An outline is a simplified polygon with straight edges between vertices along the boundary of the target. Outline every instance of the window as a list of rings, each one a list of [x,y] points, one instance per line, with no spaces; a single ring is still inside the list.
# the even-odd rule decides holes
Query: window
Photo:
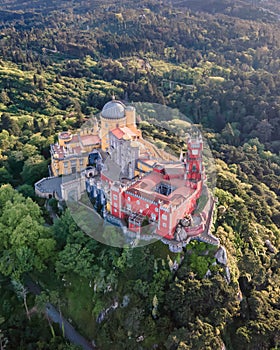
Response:
[[[162,214],[162,218],[163,220],[167,220],[167,216],[164,214]]]
[[[141,209],[139,211],[142,215],[143,210]]]
[[[83,165],[84,160],[82,159],[80,159],[80,166],[84,166]]]
[[[153,212],[151,215],[151,218],[154,222],[156,220],[156,216]]]
[[[149,208],[149,204],[147,204],[145,206],[147,210]]]
[[[117,195],[115,194],[113,194],[113,199],[116,200],[117,200]]]
[[[140,201],[138,199],[136,203],[138,205],[140,205]]]
[[[131,198],[129,197],[127,197],[127,199],[130,203]]]
[[[165,229],[166,227],[166,223],[163,223],[162,225]]]
[[[64,168],[68,168],[68,162],[65,162],[64,164]]]
[[[131,205],[129,204],[127,204],[127,209],[130,210],[131,210]]]
[[[158,208],[156,206],[155,211],[156,212],[158,212]]]
[[[117,210],[118,209],[114,208],[114,212],[117,212]]]

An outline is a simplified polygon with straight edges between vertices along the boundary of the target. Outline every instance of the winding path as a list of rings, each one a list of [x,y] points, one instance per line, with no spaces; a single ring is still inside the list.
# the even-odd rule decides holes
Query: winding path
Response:
[[[80,346],[85,350],[93,350],[98,349],[93,345],[74,329],[74,327],[61,315],[60,314],[52,304],[48,303],[46,305],[46,312],[50,319],[54,322],[59,324],[61,329],[62,328],[62,324],[64,324],[64,328],[65,336],[70,342],[76,345]],[[42,290],[40,286],[36,283],[32,281],[30,277],[28,277],[27,276],[25,285],[32,294],[38,295],[40,294]]]
[[[64,323],[64,327],[65,337],[72,343],[80,346],[85,350],[92,350],[97,348],[93,346],[93,345],[78,333],[74,328],[63,316],[61,317],[59,313],[52,304],[48,303],[46,305],[46,311],[50,319],[54,322],[59,324],[61,329],[62,327],[62,323]]]

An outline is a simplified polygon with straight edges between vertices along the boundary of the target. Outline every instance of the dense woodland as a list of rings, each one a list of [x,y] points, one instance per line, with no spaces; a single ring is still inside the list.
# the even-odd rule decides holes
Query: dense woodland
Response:
[[[85,1],[20,1],[4,0],[0,7],[0,186],[0,344],[2,349],[76,349],[74,345],[68,344],[58,326],[49,322],[44,313],[44,304],[49,300],[72,322],[76,329],[88,339],[94,340],[98,349],[221,349],[235,350],[278,349],[280,345],[279,321],[280,317],[280,139],[280,38],[279,21],[280,9],[278,1],[193,1]],[[137,249],[120,249],[102,245],[84,234],[75,224],[68,210],[59,213],[60,218],[53,223],[41,199],[35,196],[33,184],[48,173],[49,147],[60,130],[75,129],[103,107],[113,92],[118,98],[132,102],[154,102],[177,108],[202,129],[216,159],[217,181],[215,195],[218,199],[213,230],[227,250],[231,281],[227,282],[222,266],[214,264],[215,247],[193,241],[182,254],[173,254],[160,242]],[[180,152],[178,136],[185,122],[175,119],[158,126],[140,120],[143,134],[164,149],[172,139],[173,151]],[[44,291],[40,296],[33,295],[26,287],[30,279],[38,281]],[[98,322],[99,313],[116,302],[120,305]],[[181,265],[175,272],[172,268],[175,260]],[[49,203],[56,210],[56,202]],[[212,275],[204,277],[209,269]]]

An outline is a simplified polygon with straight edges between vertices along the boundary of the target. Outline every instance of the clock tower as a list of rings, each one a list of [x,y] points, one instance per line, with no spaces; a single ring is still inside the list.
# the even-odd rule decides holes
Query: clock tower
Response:
[[[201,180],[202,178],[203,169],[202,158],[203,142],[202,137],[201,135],[197,135],[193,136],[188,135],[187,140],[186,168],[187,178],[187,179],[192,182],[196,182]]]

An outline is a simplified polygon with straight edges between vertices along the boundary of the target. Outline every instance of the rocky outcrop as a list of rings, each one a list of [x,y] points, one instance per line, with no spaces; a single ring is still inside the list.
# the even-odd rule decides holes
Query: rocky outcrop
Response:
[[[224,276],[227,282],[230,283],[231,280],[230,275],[230,271],[228,265],[227,253],[225,247],[221,246],[220,246],[215,255],[217,262],[225,266],[225,276]]]
[[[215,255],[215,257],[219,263],[226,266],[227,264],[227,256],[226,249],[222,246],[220,246]]]
[[[276,253],[276,249],[275,248],[270,241],[270,240],[267,239],[265,242],[265,244],[268,249],[268,251],[274,254]]]

